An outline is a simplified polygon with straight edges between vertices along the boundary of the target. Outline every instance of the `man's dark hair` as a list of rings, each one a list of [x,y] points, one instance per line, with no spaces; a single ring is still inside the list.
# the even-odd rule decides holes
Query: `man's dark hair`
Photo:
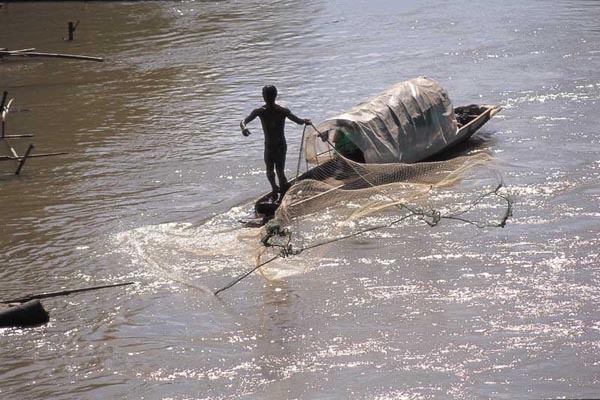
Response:
[[[268,85],[263,87],[262,92],[263,97],[266,102],[274,102],[277,96],[277,90],[275,86],[271,85]]]

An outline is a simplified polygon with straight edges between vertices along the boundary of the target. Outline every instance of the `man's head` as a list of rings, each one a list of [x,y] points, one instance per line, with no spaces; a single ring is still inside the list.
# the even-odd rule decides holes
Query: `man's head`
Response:
[[[268,85],[263,87],[262,91],[262,95],[264,100],[267,104],[274,104],[277,96],[277,90],[275,86],[271,85]]]

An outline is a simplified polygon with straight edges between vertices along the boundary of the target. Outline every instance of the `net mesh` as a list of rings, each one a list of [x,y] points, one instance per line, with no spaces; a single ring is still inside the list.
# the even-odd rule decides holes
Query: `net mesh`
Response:
[[[511,213],[512,199],[502,184],[500,177],[494,171],[492,157],[485,153],[459,157],[444,161],[409,164],[394,163],[384,164],[364,164],[355,162],[335,153],[333,158],[301,175],[285,195],[273,218],[262,230],[262,247],[258,250],[257,265],[276,258],[258,270],[268,279],[274,279],[303,271],[308,267],[306,260],[298,261],[294,256],[307,251],[318,251],[321,258],[332,243],[360,235],[371,234],[389,229],[412,224],[426,224],[433,227],[444,220],[453,220],[474,225],[480,228],[503,226]]]

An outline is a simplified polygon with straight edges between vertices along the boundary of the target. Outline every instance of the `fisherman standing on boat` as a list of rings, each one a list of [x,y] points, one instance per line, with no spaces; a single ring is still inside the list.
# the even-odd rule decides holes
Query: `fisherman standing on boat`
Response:
[[[249,122],[253,121],[256,117],[260,118],[264,134],[265,142],[264,159],[266,166],[266,171],[267,177],[272,188],[271,199],[276,200],[279,192],[283,197],[289,186],[287,179],[284,172],[285,166],[287,147],[284,131],[286,117],[297,124],[303,124],[307,125],[311,124],[311,119],[302,119],[294,115],[290,110],[275,103],[277,95],[277,90],[275,86],[268,85],[262,88],[262,95],[265,102],[265,105],[252,111],[248,117],[241,121],[240,126],[243,136],[249,136],[250,132],[246,126]],[[279,188],[275,183],[275,171],[279,182]]]

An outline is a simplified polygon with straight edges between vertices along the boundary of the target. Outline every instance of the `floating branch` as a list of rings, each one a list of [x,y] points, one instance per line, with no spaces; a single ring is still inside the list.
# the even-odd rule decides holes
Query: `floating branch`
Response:
[[[5,57],[13,56],[24,57],[38,57],[55,58],[72,59],[88,61],[92,61],[103,62],[104,58],[87,56],[53,53],[34,52],[34,48],[29,49],[12,50],[0,50],[0,58]]]

